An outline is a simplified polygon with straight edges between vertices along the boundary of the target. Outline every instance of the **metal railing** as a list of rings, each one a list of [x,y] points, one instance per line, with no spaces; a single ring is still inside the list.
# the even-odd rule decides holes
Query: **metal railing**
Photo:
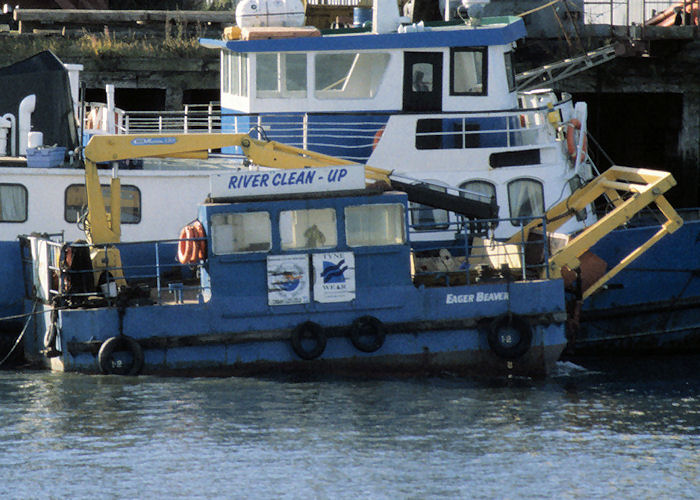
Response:
[[[677,21],[680,25],[698,25],[698,2],[691,0],[584,0],[584,24],[601,24],[619,26],[645,25],[661,13],[665,11],[675,11],[673,21],[676,22],[676,15],[682,11],[687,14],[678,16]]]
[[[366,162],[380,139],[384,127],[393,113],[314,113],[242,114],[223,113],[218,103],[206,105],[187,105],[183,111],[124,111],[114,108],[114,133],[248,133],[255,129],[260,138],[274,140],[287,145],[340,157],[349,161]],[[421,120],[440,122],[460,123],[459,131],[453,128],[441,130],[417,130],[415,140],[417,145],[422,142],[429,143],[424,149],[449,149],[469,147],[506,147],[532,145],[547,142],[544,131],[548,122],[548,114],[561,108],[567,101],[560,101],[551,108],[524,107],[518,110],[499,112],[452,113],[434,117],[430,115],[416,115]],[[93,116],[100,120],[109,115],[100,104],[88,103],[86,116]],[[84,124],[86,129],[110,130],[93,119],[86,118]]]

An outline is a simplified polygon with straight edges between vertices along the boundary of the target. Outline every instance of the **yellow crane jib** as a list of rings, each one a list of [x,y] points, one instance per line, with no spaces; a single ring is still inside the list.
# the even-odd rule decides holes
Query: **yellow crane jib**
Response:
[[[575,270],[580,267],[580,257],[606,235],[629,220],[640,211],[653,203],[665,218],[659,230],[644,243],[635,249],[584,290],[582,298],[587,298],[664,236],[677,230],[683,223],[681,218],[662,195],[677,183],[671,174],[663,171],[617,166],[613,166],[593,180],[573,193],[568,199],[552,207],[545,213],[548,234],[553,233],[578,212],[590,205],[598,198],[604,196],[615,206],[612,210],[593,224],[569,239],[563,247],[552,253],[547,262],[550,277],[561,277],[563,269]],[[526,226],[507,241],[507,245],[527,241],[531,231],[541,225],[541,220],[536,220]]]

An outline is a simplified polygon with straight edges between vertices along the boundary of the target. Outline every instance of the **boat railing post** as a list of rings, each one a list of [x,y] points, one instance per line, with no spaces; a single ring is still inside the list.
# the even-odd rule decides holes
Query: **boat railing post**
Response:
[[[163,119],[162,115],[159,115],[158,118],[158,132],[161,133],[162,133],[163,129]]]
[[[188,133],[189,110],[189,104],[186,104],[184,107],[183,125],[183,129],[184,133]]]
[[[208,133],[212,133],[213,115],[213,109],[210,101],[207,108],[207,127]]]
[[[304,113],[303,117],[302,126],[303,126],[302,133],[302,148],[306,150],[308,149],[308,113]]]
[[[160,273],[159,254],[159,242],[155,241],[155,251],[156,273],[156,277],[157,285],[156,283],[158,297],[160,301],[161,293],[161,277]]]
[[[549,249],[546,223],[547,225],[546,215],[543,215],[542,218],[543,244],[543,260],[545,268],[545,276],[548,280],[550,277],[550,270],[548,262],[549,260]]]
[[[124,122],[125,134],[129,134],[130,132],[130,118],[129,114],[125,114],[124,118]]]

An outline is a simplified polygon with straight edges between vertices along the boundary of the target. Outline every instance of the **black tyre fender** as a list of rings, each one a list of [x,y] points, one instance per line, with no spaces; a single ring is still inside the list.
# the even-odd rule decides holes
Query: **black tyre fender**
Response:
[[[488,343],[492,351],[500,357],[509,360],[514,360],[523,356],[530,348],[532,341],[532,330],[529,324],[522,317],[508,313],[497,317],[493,321],[490,325],[487,336]]]
[[[112,337],[103,342],[98,353],[98,362],[100,370],[103,374],[135,375],[139,374],[143,366],[144,360],[143,352],[139,343],[131,337],[124,335]],[[132,356],[132,363],[123,366],[113,359],[113,354],[117,352],[130,352]]]
[[[318,357],[322,354],[326,347],[327,339],[322,327],[317,323],[311,321],[307,321],[294,328],[291,335],[291,344],[294,351],[301,359],[308,360],[312,360]],[[310,349],[306,344],[310,340],[314,343]]]
[[[367,315],[355,319],[352,323],[349,336],[352,343],[358,350],[368,353],[374,352],[381,348],[384,342],[386,335],[386,331],[382,322],[375,317]]]

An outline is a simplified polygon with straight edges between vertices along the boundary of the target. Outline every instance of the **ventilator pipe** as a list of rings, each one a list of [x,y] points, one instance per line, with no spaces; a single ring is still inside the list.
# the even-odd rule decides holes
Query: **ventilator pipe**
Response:
[[[374,0],[373,4],[372,33],[385,33],[396,32],[400,24],[400,20],[397,1],[393,0]]]
[[[115,88],[113,84],[107,84],[106,87],[107,107],[106,114],[103,113],[103,119],[102,130],[103,130],[111,134],[115,133],[115,112]]]
[[[27,96],[20,102],[18,115],[19,119],[19,156],[26,156],[27,145],[28,141],[28,135],[31,130],[31,114],[34,112],[36,104],[36,94],[32,94]]]
[[[16,156],[16,119],[14,115],[10,113],[8,113],[0,117],[0,132],[2,135],[0,138],[0,155],[7,155],[7,128],[10,132],[10,156]]]

